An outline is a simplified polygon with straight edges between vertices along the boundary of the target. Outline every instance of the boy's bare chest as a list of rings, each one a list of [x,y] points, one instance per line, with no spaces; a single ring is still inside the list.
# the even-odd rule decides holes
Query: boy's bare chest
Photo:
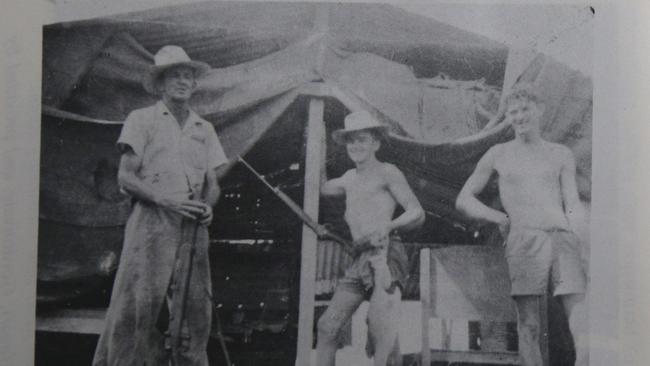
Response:
[[[358,201],[371,200],[389,194],[385,181],[379,177],[375,176],[368,177],[354,176],[347,182],[346,189],[346,196],[348,201]]]

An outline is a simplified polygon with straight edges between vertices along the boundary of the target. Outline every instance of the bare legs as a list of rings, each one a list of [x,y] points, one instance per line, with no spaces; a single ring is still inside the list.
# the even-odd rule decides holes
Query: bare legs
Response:
[[[519,348],[523,366],[542,366],[542,359],[539,345],[540,337],[540,330],[539,303],[541,296],[518,296],[514,297],[517,309],[518,319]],[[585,300],[584,294],[569,294],[560,296],[564,308],[567,316],[571,333],[574,341],[576,352],[576,366],[588,366],[588,347],[586,327],[587,323]]]
[[[398,344],[398,334],[400,313],[401,293],[399,287],[390,295],[380,287],[375,287],[370,300],[368,315],[369,338],[374,351],[374,366],[401,366],[401,356]],[[339,332],[359,306],[363,300],[363,295],[347,291],[336,291],[328,308],[318,321],[318,337],[317,352],[318,366],[335,366],[335,354],[337,349]]]
[[[374,348],[374,366],[402,366],[402,357],[399,347],[398,336],[400,316],[401,292],[397,287],[392,294],[387,293],[382,287],[377,286],[374,291],[370,300],[368,315],[369,339]]]
[[[338,335],[340,330],[347,322],[363,300],[363,295],[347,291],[343,291],[337,290],[334,294],[332,299],[327,309],[318,321],[317,328],[318,333],[317,354],[317,366],[335,366],[335,355],[338,344]]]
[[[587,314],[584,294],[570,294],[561,296],[562,303],[569,322],[569,327],[574,341],[576,353],[576,366],[588,366],[589,362],[588,347],[587,320]]]
[[[517,308],[517,322],[519,342],[519,351],[521,358],[522,366],[542,366],[542,358],[540,348],[540,325],[539,306],[540,296],[532,295],[530,296],[517,296],[513,297]]]

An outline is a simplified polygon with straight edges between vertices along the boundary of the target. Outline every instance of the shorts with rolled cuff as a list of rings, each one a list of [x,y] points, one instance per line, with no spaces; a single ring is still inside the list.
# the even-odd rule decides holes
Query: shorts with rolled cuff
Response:
[[[373,270],[371,266],[370,258],[378,253],[379,248],[375,248],[364,251],[356,257],[351,265],[346,271],[344,277],[339,280],[337,290],[341,290],[359,294],[366,295],[373,291],[374,283]],[[390,235],[387,256],[387,264],[391,275],[392,281],[391,290],[396,287],[400,287],[403,293],[408,276],[408,257],[405,250],[404,245],[399,237],[395,235]]]

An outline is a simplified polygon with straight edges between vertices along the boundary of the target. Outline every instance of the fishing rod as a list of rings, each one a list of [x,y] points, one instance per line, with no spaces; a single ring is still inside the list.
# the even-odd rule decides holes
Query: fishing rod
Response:
[[[325,239],[329,239],[336,242],[341,245],[344,250],[353,256],[357,256],[362,251],[373,248],[369,243],[357,244],[345,239],[329,230],[328,228],[323,225],[319,224],[313,219],[297,204],[279,188],[273,186],[245,160],[240,156],[238,156],[238,161],[240,162],[248,169],[261,181],[297,215],[302,222],[316,233],[319,238]]]

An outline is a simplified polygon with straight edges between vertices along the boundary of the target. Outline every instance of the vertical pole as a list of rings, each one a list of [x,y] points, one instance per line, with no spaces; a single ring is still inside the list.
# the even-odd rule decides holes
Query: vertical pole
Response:
[[[317,253],[317,235],[308,227],[303,224],[301,254],[300,281],[300,294],[298,328],[298,338],[296,366],[310,366],[312,352],[315,296],[315,288]],[[325,140],[324,111],[324,103],[322,99],[312,98],[309,104],[309,116],[307,128],[306,156],[305,161],[304,198],[304,211],[310,216],[316,220],[318,219],[320,187],[321,161]]]
[[[314,24],[313,28],[315,33],[324,34],[328,32],[329,28],[329,22],[330,4],[320,4],[316,9]],[[323,76],[323,69],[327,44],[324,38],[320,43],[317,55],[316,65],[316,69],[319,74]]]
[[[550,366],[549,351],[549,337],[548,314],[548,302],[550,298],[547,291],[547,294],[540,296],[539,310],[540,328],[541,337],[540,338],[540,347],[542,358],[542,364],[545,366]]]
[[[432,284],[431,277],[431,269],[430,265],[431,253],[429,248],[425,248],[420,251],[420,296],[422,316],[422,333],[421,338],[422,342],[421,349],[421,366],[430,366],[431,362],[431,354],[429,336],[429,323],[431,315],[431,288]]]

